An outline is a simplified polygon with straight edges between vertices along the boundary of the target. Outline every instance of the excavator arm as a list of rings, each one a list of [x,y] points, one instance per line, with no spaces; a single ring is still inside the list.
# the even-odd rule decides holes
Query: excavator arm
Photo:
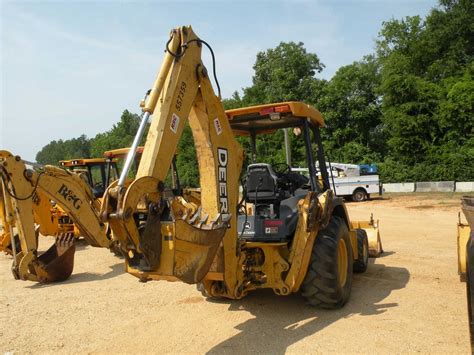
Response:
[[[141,279],[148,279],[150,272],[167,280],[178,279],[188,283],[196,283],[202,280],[209,270],[221,243],[227,244],[227,259],[237,258],[236,231],[236,213],[231,206],[237,206],[239,179],[243,153],[232,132],[219,97],[215,95],[206,69],[201,60],[202,45],[206,43],[198,38],[189,26],[173,30],[166,47],[165,57],[159,73],[151,89],[142,103],[143,117],[137,135],[127,158],[118,184],[110,186],[106,192],[101,212],[104,221],[109,222],[114,233],[128,249],[127,270]],[[180,197],[165,200],[163,186],[180,138],[187,121],[191,127],[197,152],[201,191],[200,207]],[[150,117],[153,117],[136,178],[131,184],[127,185],[125,180],[137,146]],[[238,270],[225,270],[235,274]],[[142,214],[146,220],[139,222]],[[236,280],[230,276],[227,280]]]
[[[111,240],[107,236],[105,224],[100,221],[98,213],[100,206],[93,196],[89,186],[77,175],[66,170],[52,166],[45,166],[40,170],[28,169],[20,158],[6,151],[0,151],[0,172],[3,195],[3,218],[10,230],[9,235],[13,238],[13,224],[16,226],[21,246],[21,251],[16,249],[12,239],[11,243],[14,258],[13,271],[16,278],[43,282],[60,281],[66,279],[72,273],[74,250],[74,240],[72,235],[68,234],[58,239],[55,245],[42,255],[38,255],[38,235],[35,229],[35,222],[34,205],[40,203],[47,203],[51,200],[55,201],[60,208],[68,214],[80,231],[85,240],[92,246],[101,247],[109,247]]]

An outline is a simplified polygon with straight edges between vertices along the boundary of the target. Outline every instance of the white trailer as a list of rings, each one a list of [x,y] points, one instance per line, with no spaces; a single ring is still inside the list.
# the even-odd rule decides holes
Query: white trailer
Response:
[[[337,163],[328,163],[327,167],[329,178],[329,183],[331,188],[336,195],[347,198],[352,198],[353,201],[360,202],[368,199],[375,194],[381,195],[382,191],[380,182],[379,175],[375,174],[361,174],[361,170],[358,165]],[[292,168],[292,171],[298,171],[308,173],[308,169],[300,168]]]

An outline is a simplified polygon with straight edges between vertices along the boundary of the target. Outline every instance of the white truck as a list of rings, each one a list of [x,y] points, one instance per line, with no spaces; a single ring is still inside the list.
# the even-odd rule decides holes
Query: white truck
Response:
[[[347,198],[352,198],[353,201],[360,202],[369,199],[371,195],[377,194],[381,195],[382,193],[381,185],[379,177],[376,167],[373,165],[362,165],[335,163],[328,163],[327,167],[329,178],[329,184],[336,195]],[[308,173],[308,169],[298,168],[292,168],[292,171]],[[318,165],[316,168],[319,170]]]

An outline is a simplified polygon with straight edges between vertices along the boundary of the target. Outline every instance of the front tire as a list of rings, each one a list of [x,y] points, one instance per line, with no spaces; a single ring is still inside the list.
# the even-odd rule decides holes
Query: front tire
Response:
[[[366,271],[368,266],[369,254],[368,239],[366,231],[362,229],[356,229],[357,236],[358,256],[357,260],[354,261],[353,270],[356,273],[362,273]]]
[[[316,238],[313,248],[311,258],[306,275],[301,288],[303,297],[305,297],[309,304],[322,308],[331,309],[343,307],[349,299],[352,285],[353,263],[352,247],[350,241],[348,228],[344,220],[338,216],[332,216],[328,226],[319,232]]]

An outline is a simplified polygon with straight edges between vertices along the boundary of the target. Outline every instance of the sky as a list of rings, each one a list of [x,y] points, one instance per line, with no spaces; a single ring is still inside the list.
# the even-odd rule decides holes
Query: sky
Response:
[[[85,134],[90,137],[110,129],[119,119],[124,109],[139,113],[139,102],[155,78],[163,57],[164,47],[171,29],[183,25],[191,25],[199,37],[211,44],[216,56],[217,73],[224,97],[251,85],[256,54],[260,51],[275,47],[282,41],[303,42],[308,51],[317,54],[326,67],[319,77],[330,79],[340,66],[349,64],[374,51],[375,41],[383,21],[416,15],[425,16],[437,2],[433,0],[413,0],[260,1],[18,1],[0,0],[0,149],[6,149],[26,160],[34,161],[37,152],[52,140],[69,139]],[[211,63],[208,53],[204,50],[204,62],[210,69]]]

